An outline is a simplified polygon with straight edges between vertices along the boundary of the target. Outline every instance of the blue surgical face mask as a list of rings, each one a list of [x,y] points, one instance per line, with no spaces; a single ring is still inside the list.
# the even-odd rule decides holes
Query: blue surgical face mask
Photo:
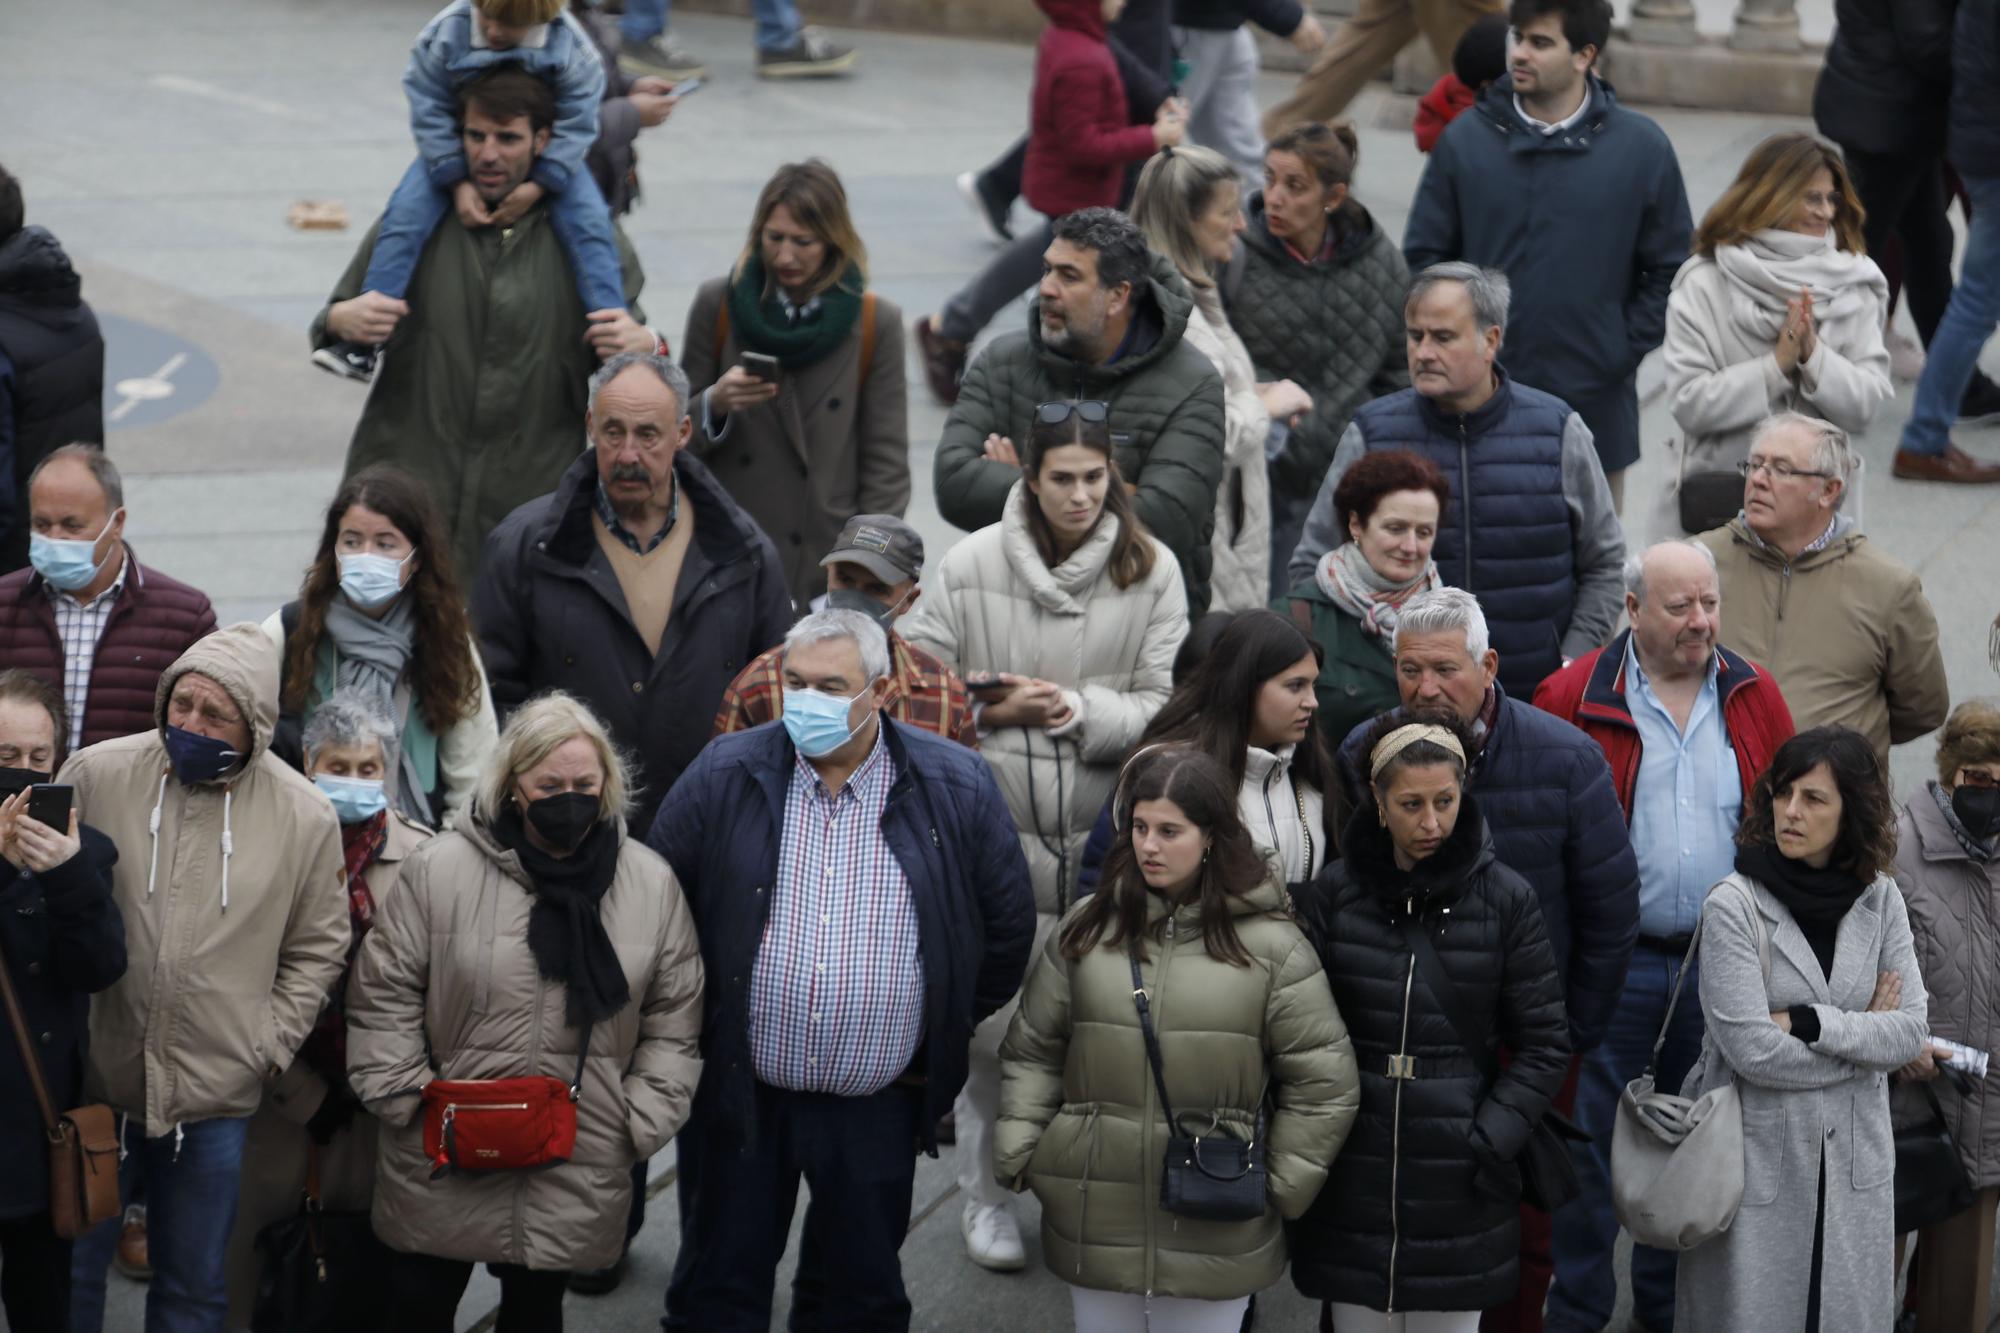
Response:
[[[860,730],[860,726],[850,727],[847,720],[851,705],[869,691],[866,685],[863,690],[848,698],[830,695],[816,690],[784,688],[782,721],[797,750],[809,759],[825,757],[841,747]]]
[[[30,562],[39,574],[51,585],[62,591],[74,591],[88,585],[95,577],[104,562],[98,560],[95,552],[96,544],[109,530],[119,511],[115,511],[98,534],[90,539],[68,540],[50,538],[40,533],[33,533],[30,538]]]
[[[402,591],[402,571],[416,553],[414,549],[400,561],[375,553],[352,553],[339,555],[340,589],[350,602],[363,609],[373,610],[393,600]]]
[[[163,739],[168,758],[176,777],[184,783],[211,781],[220,777],[241,758],[241,754],[222,741],[168,724],[163,727]]]
[[[365,822],[384,810],[388,804],[384,781],[315,774],[312,781],[330,800],[341,823],[345,825]]]

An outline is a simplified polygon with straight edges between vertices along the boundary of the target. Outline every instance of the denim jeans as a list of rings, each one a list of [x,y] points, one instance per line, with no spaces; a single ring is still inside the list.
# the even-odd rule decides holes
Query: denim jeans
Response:
[[[1916,389],[1913,413],[1902,434],[1900,446],[1915,453],[1942,454],[1983,347],[2000,322],[2000,177],[1967,176],[1962,178],[1973,208],[1960,275],[1948,306],[1927,349],[1925,367]]]
[[[134,1181],[144,1179],[148,1200],[148,1251],[153,1273],[146,1300],[145,1333],[223,1333],[227,1316],[224,1253],[235,1219],[247,1118],[221,1118],[189,1123],[158,1138],[145,1138],[137,1124],[125,1126],[125,1157],[120,1170],[121,1196],[131,1198]],[[75,1241],[72,1258],[71,1333],[102,1333],[107,1270],[121,1235],[122,1220],[115,1216]]]
[[[756,46],[764,50],[784,50],[796,41],[801,25],[793,0],[752,0],[751,6],[756,22]],[[665,31],[670,21],[670,0],[628,0],[620,23],[621,34],[626,40],[643,41]]]
[[[1642,942],[1634,949],[1620,1001],[1600,1046],[1584,1057],[1574,1116],[1593,1141],[1572,1152],[1582,1188],[1580,1196],[1555,1215],[1553,1238],[1555,1277],[1547,1305],[1547,1330],[1602,1330],[1611,1320],[1617,1299],[1613,1257],[1619,1229],[1609,1193],[1609,1158],[1616,1107],[1627,1083],[1645,1072],[1684,954],[1665,952]],[[1634,1245],[1631,1264],[1634,1318],[1663,1333],[1673,1327],[1676,1259],[1672,1252]],[[1699,1054],[1704,1026],[1699,1000],[1697,968],[1680,996],[1656,1077],[1659,1091],[1677,1092]]]
[[[569,262],[585,311],[626,308],[622,274],[608,206],[588,170],[575,173],[564,191],[547,196],[548,218]],[[420,158],[413,162],[391,196],[379,226],[362,289],[401,299],[405,297],[418,261],[431,234],[453,208],[452,192],[433,185]]]

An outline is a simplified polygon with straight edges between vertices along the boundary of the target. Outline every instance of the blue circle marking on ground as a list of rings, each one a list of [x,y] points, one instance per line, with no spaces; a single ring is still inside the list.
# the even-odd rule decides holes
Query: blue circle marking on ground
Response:
[[[219,383],[220,371],[216,361],[194,343],[162,327],[99,311],[98,320],[106,345],[104,416],[107,431],[157,424],[196,407],[213,394]]]

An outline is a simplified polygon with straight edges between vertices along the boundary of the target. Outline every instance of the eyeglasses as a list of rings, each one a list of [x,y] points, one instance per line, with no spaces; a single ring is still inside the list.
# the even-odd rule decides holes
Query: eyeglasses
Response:
[[[1751,458],[1736,464],[1736,470],[1746,479],[1761,471],[1769,473],[1773,479],[1781,481],[1800,477],[1832,479],[1834,474],[1828,472],[1796,469],[1788,463],[1781,461],[1774,462],[1758,458]]]
[[[1967,767],[1959,771],[1957,785],[1978,788],[1989,788],[2000,787],[2000,779],[1996,779],[1992,774],[1984,770]]]
[[[1107,402],[1099,400],[1059,400],[1040,404],[1036,410],[1036,419],[1041,424],[1051,426],[1061,425],[1074,415],[1087,423],[1097,424],[1108,421],[1109,407]]]

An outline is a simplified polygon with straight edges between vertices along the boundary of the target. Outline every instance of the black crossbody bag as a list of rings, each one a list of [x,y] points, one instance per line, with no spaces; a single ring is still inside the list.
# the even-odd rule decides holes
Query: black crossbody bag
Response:
[[[1248,1221],[1262,1217],[1267,1207],[1268,1176],[1264,1138],[1266,1119],[1261,1097],[1252,1139],[1247,1142],[1224,1133],[1212,1114],[1206,1133],[1188,1134],[1173,1110],[1164,1080],[1161,1054],[1135,948],[1129,955],[1134,998],[1159,1099],[1169,1126],[1169,1139],[1161,1177],[1160,1207],[1178,1216],[1215,1221]]]
[[[1589,1143],[1592,1137],[1551,1106],[1534,1126],[1516,1162],[1521,1174],[1523,1202],[1550,1215],[1579,1195],[1580,1185],[1569,1151],[1569,1143]],[[1425,931],[1417,921],[1407,917],[1400,923],[1417,961],[1447,1018],[1468,1048],[1468,1055],[1480,1066],[1489,1091],[1500,1076],[1500,1067],[1486,1045],[1487,1032],[1475,1024],[1464,1007],[1462,995],[1443,965]]]

